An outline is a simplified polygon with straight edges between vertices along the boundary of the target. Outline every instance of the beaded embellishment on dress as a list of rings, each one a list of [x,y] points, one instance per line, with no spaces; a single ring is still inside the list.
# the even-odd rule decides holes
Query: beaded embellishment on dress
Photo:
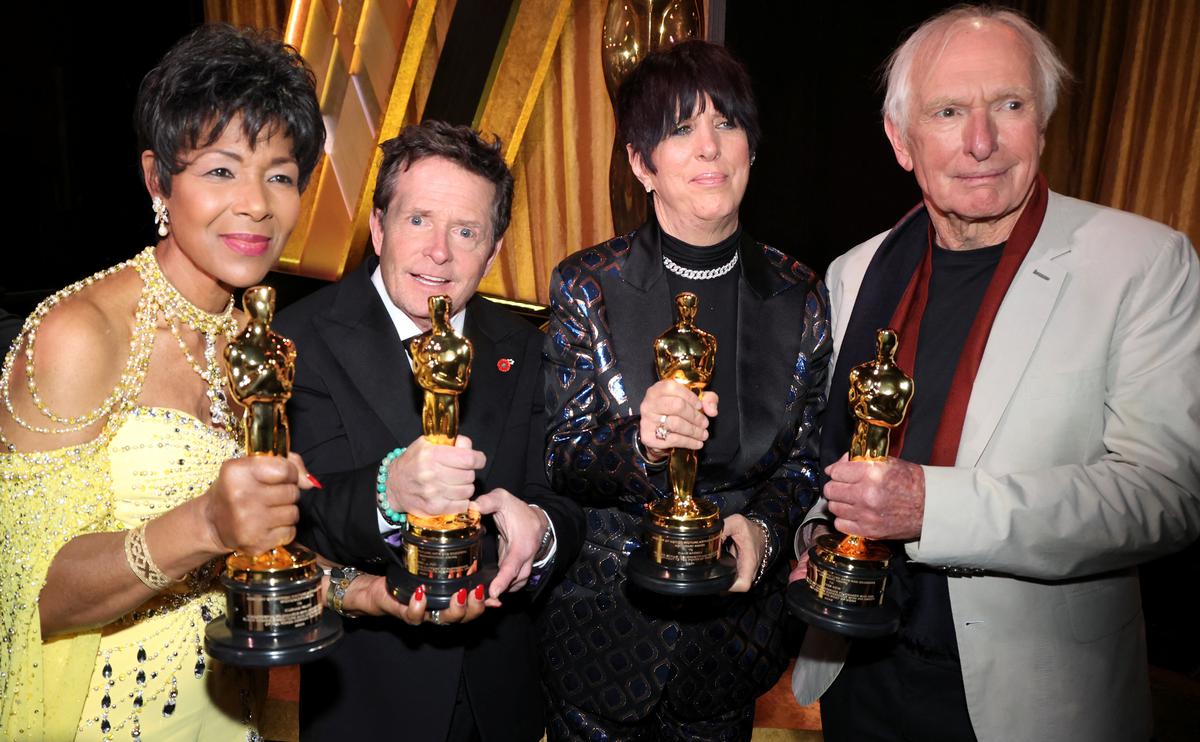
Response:
[[[216,346],[218,337],[229,339],[238,327],[232,313],[234,299],[231,295],[224,311],[216,314],[205,312],[187,300],[163,275],[155,257],[155,248],[149,246],[134,258],[68,286],[43,301],[26,320],[18,338],[9,349],[0,378],[0,399],[13,421],[30,431],[45,434],[61,434],[81,430],[116,412],[134,407],[144,383],[154,342],[158,315],[162,315],[190,366],[208,386],[207,395],[210,401],[210,415],[215,426],[228,426],[229,413]],[[137,270],[144,286],[136,308],[126,367],[120,382],[97,408],[81,415],[64,417],[51,410],[39,394],[34,365],[34,348],[39,327],[46,315],[65,299],[129,266]],[[17,413],[12,404],[9,381],[21,347],[23,352],[27,390],[38,412],[57,425],[53,427],[37,425],[26,420]],[[205,344],[205,367],[201,367],[192,356],[178,329],[180,322],[203,336]],[[0,441],[10,452],[16,449],[4,439],[0,430]]]
[[[0,548],[14,557],[0,563],[0,585],[7,595],[0,603],[0,623],[9,629],[0,633],[0,736],[8,736],[7,720],[14,731],[50,728],[52,711],[42,703],[65,701],[64,709],[82,708],[82,715],[66,717],[78,739],[157,737],[164,723],[187,734],[201,723],[210,734],[219,715],[218,734],[255,737],[250,702],[255,696],[251,674],[220,666],[221,681],[213,684],[201,637],[205,623],[224,608],[216,578],[222,561],[216,559],[105,628],[58,640],[97,648],[95,664],[75,671],[42,663],[46,656],[38,627],[37,594],[50,562],[61,545],[82,534],[119,531],[141,524],[203,493],[215,479],[223,462],[238,454],[221,388],[217,343],[237,330],[231,302],[222,313],[211,315],[190,304],[162,275],[151,247],[133,259],[73,284],[44,301],[26,321],[20,336],[7,353],[0,379],[0,399],[17,425],[46,435],[81,430],[104,421],[102,431],[88,443],[48,451],[18,452],[0,435]],[[55,306],[82,290],[132,265],[144,283],[133,314],[128,356],[120,381],[98,407],[82,415],[66,416],[55,413],[41,400],[35,375],[33,352],[39,324]],[[162,315],[193,369],[208,385],[209,407],[216,428],[182,411],[138,405]],[[38,426],[20,418],[13,409],[9,385],[16,362],[25,362],[27,388],[37,410],[48,422]],[[193,358],[180,338],[180,324],[202,335],[205,351],[204,367]],[[42,683],[68,675],[73,685],[62,687]]]
[[[196,711],[209,664],[203,650],[202,633],[207,622],[223,610],[223,596],[216,582],[222,560],[216,559],[188,575],[187,579],[104,629],[95,664],[101,669],[93,675],[78,732],[84,737],[98,733],[115,738],[140,739],[146,726],[173,718],[174,714]],[[192,416],[172,409],[139,407],[132,410],[120,428],[115,431],[107,447],[112,473],[113,517],[120,527],[149,520],[201,494],[216,476],[222,462],[238,454],[237,444],[227,432],[208,427]]]

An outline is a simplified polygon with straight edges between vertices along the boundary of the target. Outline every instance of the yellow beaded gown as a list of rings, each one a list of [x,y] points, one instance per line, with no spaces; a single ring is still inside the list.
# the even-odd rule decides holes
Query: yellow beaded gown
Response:
[[[64,544],[81,534],[124,531],[207,491],[223,462],[239,453],[232,437],[180,411],[136,405],[143,374],[125,374],[139,389],[125,389],[127,402],[111,413],[100,437],[86,444],[41,453],[0,451],[0,657],[0,740],[255,740],[253,705],[261,695],[263,676],[213,663],[202,650],[204,623],[225,610],[218,580],[219,560],[104,628],[42,641],[37,604],[50,562]],[[144,264],[148,251],[131,263],[140,271],[157,269]],[[9,352],[2,381],[6,385],[16,352]],[[131,351],[130,367],[139,360]],[[154,307],[145,310],[153,321]],[[13,346],[19,349],[26,333]]]

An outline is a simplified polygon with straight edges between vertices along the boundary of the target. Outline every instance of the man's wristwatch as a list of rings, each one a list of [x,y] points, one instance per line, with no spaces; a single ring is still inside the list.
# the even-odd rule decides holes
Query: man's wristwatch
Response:
[[[352,611],[348,612],[343,609],[343,603],[346,592],[352,582],[363,573],[352,567],[334,567],[329,571],[330,581],[329,588],[326,593],[325,606],[342,616],[350,618],[357,617],[362,614]]]
[[[546,559],[554,542],[554,533],[549,516],[541,507],[529,503],[529,507],[542,514],[546,519],[546,526],[544,530],[537,550],[533,558],[532,562],[536,564]]]

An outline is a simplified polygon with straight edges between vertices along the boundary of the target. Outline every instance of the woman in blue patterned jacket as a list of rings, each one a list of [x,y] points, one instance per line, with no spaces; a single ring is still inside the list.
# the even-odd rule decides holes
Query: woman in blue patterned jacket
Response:
[[[789,533],[820,492],[816,429],[830,350],[827,293],[811,269],[746,235],[737,218],[759,137],[756,110],[746,70],[721,46],[692,40],[647,56],[621,87],[617,102],[618,125],[634,174],[653,196],[654,216],[638,230],[570,256],[554,271],[550,291],[552,315],[546,347],[548,412],[547,465],[553,484],[585,505],[588,541],[564,581],[555,588],[539,622],[550,717],[549,739],[750,739],[755,699],[776,681],[786,664],[784,599]],[[629,554],[640,545],[642,513],[648,504],[669,494],[664,461],[674,447],[694,448],[699,455],[696,495],[720,507],[738,578],[727,595],[672,600],[640,589],[625,579]],[[654,339],[673,324],[673,297],[683,290],[699,295],[696,325],[718,339],[714,377],[700,397],[674,381],[658,381],[653,356]]]

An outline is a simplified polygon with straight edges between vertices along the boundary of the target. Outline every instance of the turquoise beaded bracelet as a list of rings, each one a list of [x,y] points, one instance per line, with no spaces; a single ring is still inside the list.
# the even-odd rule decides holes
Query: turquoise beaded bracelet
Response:
[[[391,525],[400,526],[406,524],[406,513],[392,509],[387,495],[387,482],[390,464],[405,452],[406,447],[398,447],[389,452],[382,460],[377,476],[376,484],[377,494],[377,506],[383,518]]]

